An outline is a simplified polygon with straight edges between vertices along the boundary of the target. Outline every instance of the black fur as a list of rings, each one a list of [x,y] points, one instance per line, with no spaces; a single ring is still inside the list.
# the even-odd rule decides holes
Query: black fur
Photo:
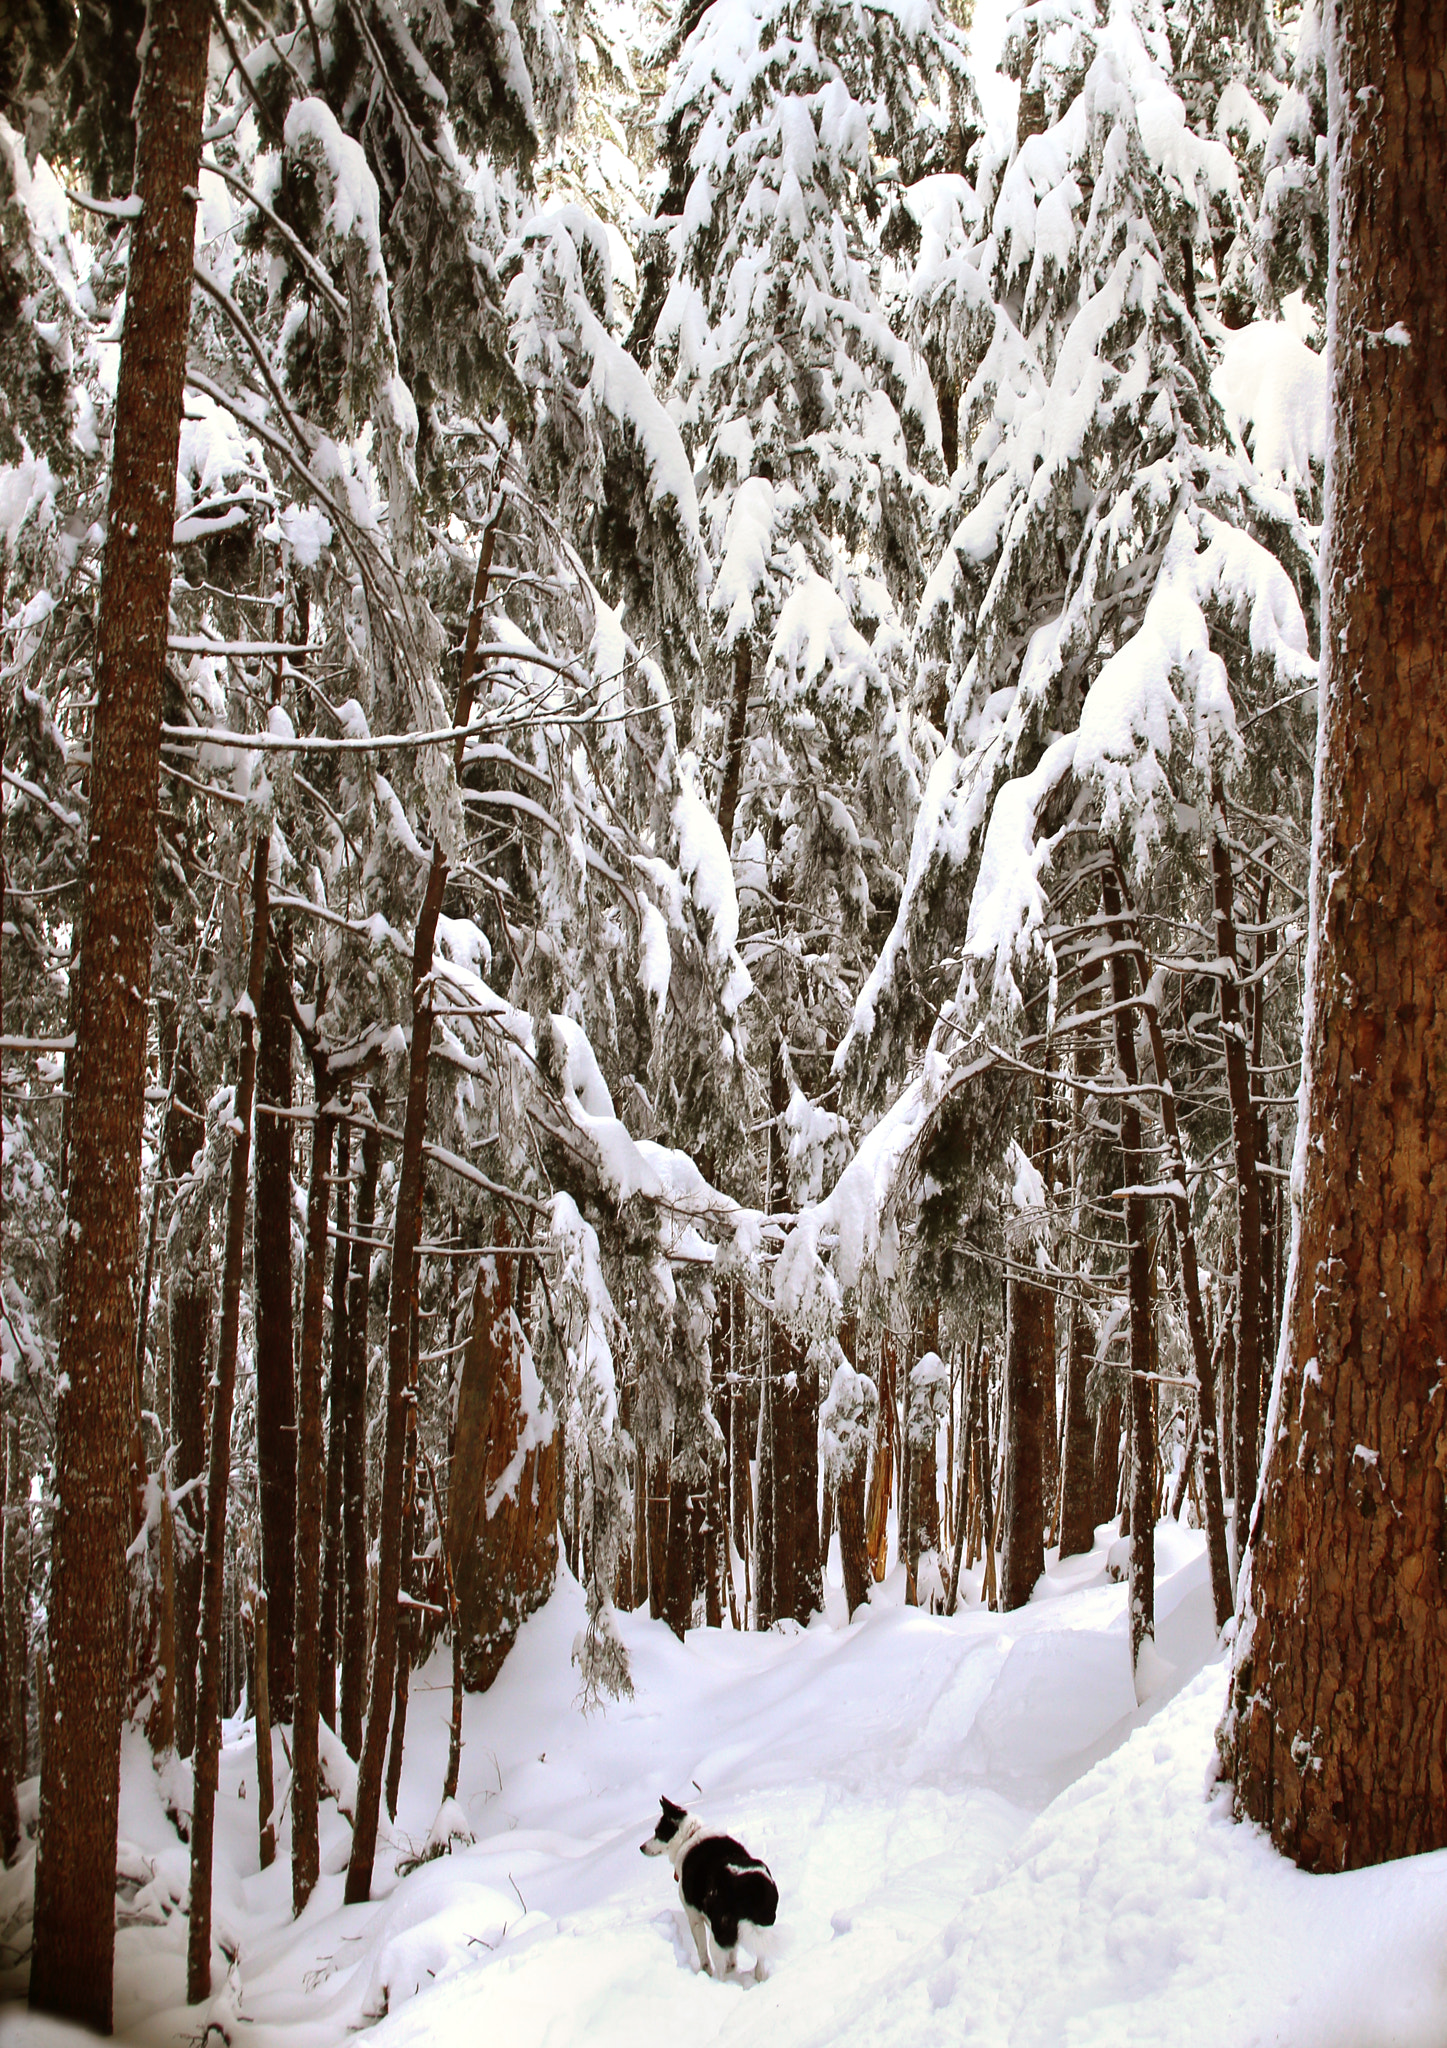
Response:
[[[737,1945],[741,1920],[763,1929],[775,1925],[779,1892],[766,1865],[728,1836],[706,1836],[685,1853],[679,1874],[684,1903],[705,1916],[718,1946],[729,1951]]]

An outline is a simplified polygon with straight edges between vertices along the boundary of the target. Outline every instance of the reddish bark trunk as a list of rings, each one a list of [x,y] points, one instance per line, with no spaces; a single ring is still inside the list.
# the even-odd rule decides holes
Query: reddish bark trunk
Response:
[[[342,1542],[343,1588],[341,1662],[340,1736],[351,1757],[361,1756],[368,1635],[368,1588],[365,1438],[371,1250],[366,1241],[372,1235],[381,1150],[380,1122],[386,1106],[382,1091],[372,1090],[370,1100],[373,1121],[363,1130],[361,1175],[356,1206],[356,1239],[351,1248],[347,1299],[345,1376],[342,1421]]]
[[[97,640],[86,901],[76,992],[76,1047],[66,1066],[71,1109],[66,1242],[63,1270],[55,1456],[57,1500],[53,1531],[49,1635],[52,1673],[43,1759],[30,2004],[105,2032],[111,2029],[115,1875],[125,1648],[128,1455],[135,1402],[134,1351],[140,1179],[157,837],[162,672],[168,626],[176,468],[190,316],[196,191],[206,79],[209,9],[197,0],[156,0],[150,11],[139,99],[135,185],[143,208],[131,231]]]
[[[291,1211],[292,1124],[287,1118],[266,1114],[269,1107],[292,1107],[291,941],[284,926],[268,951],[259,1018],[253,1234],[256,1337],[256,1450],[259,1492],[262,1578],[268,1601],[269,1683],[273,1714],[283,1723],[291,1718],[294,1686],[297,1446],[294,1358]]]
[[[296,1450],[295,1649],[295,1696],[293,1722],[292,1853],[293,1913],[301,1914],[319,1877],[319,1768],[321,1558],[323,1490],[322,1377],[329,1188],[336,1120],[330,1109],[332,1091],[325,1056],[313,1054],[315,1115],[307,1215]]]
[[[1447,1846],[1447,1384],[1447,1122],[1447,554],[1447,349],[1440,225],[1447,212],[1447,19],[1441,9],[1338,0],[1329,47],[1332,82],[1333,442],[1329,459],[1322,695],[1312,896],[1315,960],[1307,997],[1304,1179],[1285,1318],[1282,1370],[1222,1746],[1240,1807],[1308,1870],[1349,1868]]]

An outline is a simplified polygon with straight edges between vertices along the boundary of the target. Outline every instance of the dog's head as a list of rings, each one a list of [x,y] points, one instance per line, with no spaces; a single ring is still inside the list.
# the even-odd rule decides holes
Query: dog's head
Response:
[[[661,1814],[654,1834],[641,1845],[641,1853],[650,1856],[664,1854],[687,1816],[686,1810],[665,1797],[660,1800]]]

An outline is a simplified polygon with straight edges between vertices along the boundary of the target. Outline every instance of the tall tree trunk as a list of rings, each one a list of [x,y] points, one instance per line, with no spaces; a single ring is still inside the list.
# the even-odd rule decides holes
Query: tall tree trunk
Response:
[[[337,1120],[326,1057],[319,1051],[312,1054],[315,1108],[306,1231],[296,1448],[295,1647],[295,1690],[293,1719],[292,1850],[293,1913],[301,1914],[319,1877],[319,1754],[322,1512],[323,1500],[322,1368],[330,1178]]]
[[[210,1203],[192,1199],[166,1247],[169,1272],[169,1430],[173,1453],[172,1480],[177,1493],[191,1486],[177,1509],[175,1586],[176,1746],[181,1757],[190,1757],[194,1746],[197,1642],[204,1532],[204,1494],[199,1484],[206,1462],[206,1394],[212,1321],[212,1278],[210,1268]],[[188,1173],[204,1137],[205,1126],[189,1040],[183,1032],[175,1052],[173,1112],[168,1122],[165,1162],[174,1180]]]
[[[1223,1746],[1241,1811],[1267,1827],[1278,1847],[1312,1871],[1350,1868],[1447,1846],[1447,1519],[1443,1474],[1447,1459],[1447,1234],[1444,1078],[1447,1074],[1447,558],[1447,346],[1440,225],[1447,212],[1447,19],[1441,10],[1339,0],[1330,14],[1333,441],[1329,457],[1321,702],[1311,903],[1313,960],[1308,976],[1302,1184],[1266,1473],[1250,1554]]]
[[[372,1120],[364,1127],[354,1240],[351,1249],[346,1315],[346,1342],[342,1429],[342,1553],[343,1575],[340,1736],[350,1756],[361,1756],[368,1635],[368,1584],[365,1440],[371,1249],[367,1242],[373,1229],[381,1150],[380,1121],[385,1111],[385,1095],[375,1088],[369,1095]]]
[[[8,1693],[0,1697],[0,1712],[6,1715],[11,1731],[13,1764],[19,1778],[27,1775],[27,1674],[30,1650],[28,1635],[28,1592],[31,1558],[29,1479],[18,1420],[12,1418],[4,1430],[6,1449],[6,1481],[3,1544],[3,1582],[1,1586],[10,1656]]]
[[[1107,927],[1117,953],[1129,947],[1141,985],[1140,1005],[1148,1030],[1159,1093],[1156,1101],[1163,1131],[1165,1168],[1176,1191],[1169,1211],[1176,1236],[1196,1389],[1206,1532],[1216,1626],[1223,1629],[1235,1604],[1230,1573],[1216,1421],[1217,1392],[1215,1363],[1209,1341],[1200,1286],[1199,1265],[1189,1193],[1186,1155],[1179,1129],[1165,1038],[1153,989],[1153,977],[1134,915],[1129,932],[1122,918],[1110,920]],[[1108,880],[1105,901],[1128,905],[1123,874],[1117,869]]]
[[[96,706],[91,737],[90,830],[76,1007],[76,1044],[66,1068],[72,1109],[58,1370],[65,1392],[57,1401],[49,1643],[52,1674],[44,1739],[30,2004],[105,2032],[111,2030],[115,1883],[125,1648],[128,1455],[135,1400],[134,1351],[140,1180],[158,818],[162,673],[169,618],[176,469],[190,316],[195,215],[210,13],[200,0],[156,0],[150,10],[139,94],[135,186],[143,208],[131,231],[96,652]]]
[[[420,1238],[423,1155],[427,1120],[429,1059],[434,1023],[432,972],[437,926],[448,878],[448,864],[440,842],[435,842],[414,935],[411,984],[412,1030],[393,1237],[388,1330],[388,1379],[378,1539],[377,1603],[367,1724],[359,1767],[356,1815],[345,1892],[346,1903],[362,1903],[370,1897],[395,1665],[402,1536],[402,1492],[413,1273]],[[459,730],[469,724],[475,700],[482,615],[486,604],[496,532],[506,501],[500,489],[480,551],[464,645],[453,723]],[[459,735],[453,754],[454,772],[461,774],[465,739]]]
[[[760,1355],[760,1385],[756,1459],[757,1475],[754,1526],[754,1589],[755,1625],[758,1630],[770,1630],[778,1616],[775,1603],[776,1473],[777,1442],[774,1413],[774,1382],[771,1368],[772,1332],[766,1331]]]
[[[293,1323],[292,1214],[292,1125],[289,1118],[267,1114],[268,1108],[292,1109],[291,941],[289,927],[282,925],[268,950],[259,1020],[254,1217],[254,1280],[256,1336],[256,1450],[259,1488],[262,1579],[268,1600],[270,1701],[275,1718],[284,1722],[292,1718],[295,1665],[295,1619],[297,1444]]]
[[[222,1665],[225,1654],[226,1516],[257,1055],[255,1021],[260,1004],[267,946],[270,830],[259,835],[253,858],[250,960],[244,1003],[239,1005],[241,1035],[230,1163],[219,1344],[211,1403],[196,1709],[187,1984],[188,2001],[195,2004],[209,1997],[211,1984],[211,1912],[214,1823],[221,1741]]]
[[[1214,784],[1211,847],[1217,954],[1226,969],[1217,980],[1234,1151],[1237,1203],[1237,1333],[1235,1399],[1236,1550],[1244,1551],[1245,1530],[1257,1491],[1259,1414],[1261,1397],[1262,1221],[1256,1154],[1256,1119],[1252,1100],[1247,1045],[1238,983],[1239,960],[1234,913],[1234,881],[1223,796],[1218,782]]]
[[[252,1666],[253,1672],[258,1795],[258,1841],[259,1867],[264,1870],[274,1862],[276,1850],[275,1805],[271,1721],[268,1684],[267,1605],[265,1592],[257,1588],[252,1598],[253,1640]]]
[[[319,1699],[321,1716],[332,1728],[338,1727],[337,1694],[339,1631],[343,1584],[342,1502],[344,1423],[346,1396],[348,1326],[346,1297],[350,1246],[350,1116],[344,1113],[337,1119],[335,1174],[335,1239],[331,1286],[331,1361],[328,1382],[327,1458],[323,1534],[323,1566],[319,1656]]]
[[[800,1625],[807,1626],[813,1615],[823,1611],[823,1578],[821,1560],[819,1502],[818,1419],[820,1396],[818,1365],[810,1363],[801,1346],[794,1344],[796,1384],[791,1442],[792,1484],[792,1518],[794,1561],[791,1611]]]
[[[1006,1476],[1001,1575],[1002,1610],[1011,1611],[1025,1605],[1044,1571],[1046,1380],[1054,1378],[1055,1322],[1053,1290],[1026,1279],[1012,1269],[1007,1284],[1006,1372],[1005,1385]],[[1016,1266],[1033,1265],[1041,1219],[1035,1220],[1013,1251]],[[1042,1115],[1035,1148],[1048,1167],[1048,1123]]]
[[[403,1598],[411,1598],[415,1558],[418,1509],[418,1439],[417,1392],[420,1363],[420,1309],[416,1268],[421,1260],[414,1263],[412,1350],[408,1387],[409,1395],[404,1464],[403,1530],[400,1587]],[[416,1611],[409,1606],[399,1614],[396,1670],[390,1742],[385,1785],[385,1799],[389,1820],[396,1820],[417,1623]]]
[[[1152,1372],[1152,1249],[1147,1237],[1146,1197],[1135,1191],[1142,1187],[1143,1141],[1139,1098],[1129,1093],[1120,1098],[1120,1149],[1124,1196],[1130,1330],[1130,1377],[1127,1410],[1130,1422],[1131,1483],[1130,1488],[1131,1543],[1129,1596],[1131,1665],[1138,1674],[1144,1640],[1154,1637],[1155,1440]],[[1117,1068],[1127,1089],[1137,1088],[1139,1078],[1129,997],[1129,966],[1123,950],[1113,944],[1110,963]],[[1119,930],[1122,907],[1113,871],[1102,872],[1102,901],[1110,929]]]

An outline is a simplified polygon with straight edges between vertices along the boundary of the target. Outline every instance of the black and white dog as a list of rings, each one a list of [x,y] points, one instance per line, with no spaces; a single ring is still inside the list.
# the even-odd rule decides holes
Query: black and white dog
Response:
[[[773,1952],[779,1891],[766,1865],[731,1837],[706,1828],[698,1818],[664,1796],[655,1834],[641,1845],[643,1855],[667,1854],[672,1861],[703,1971],[726,1976],[735,1970],[740,1943],[755,1956],[755,1979],[760,1982],[766,1974],[765,1955]],[[709,1935],[722,1961],[722,1970],[710,1963]]]

